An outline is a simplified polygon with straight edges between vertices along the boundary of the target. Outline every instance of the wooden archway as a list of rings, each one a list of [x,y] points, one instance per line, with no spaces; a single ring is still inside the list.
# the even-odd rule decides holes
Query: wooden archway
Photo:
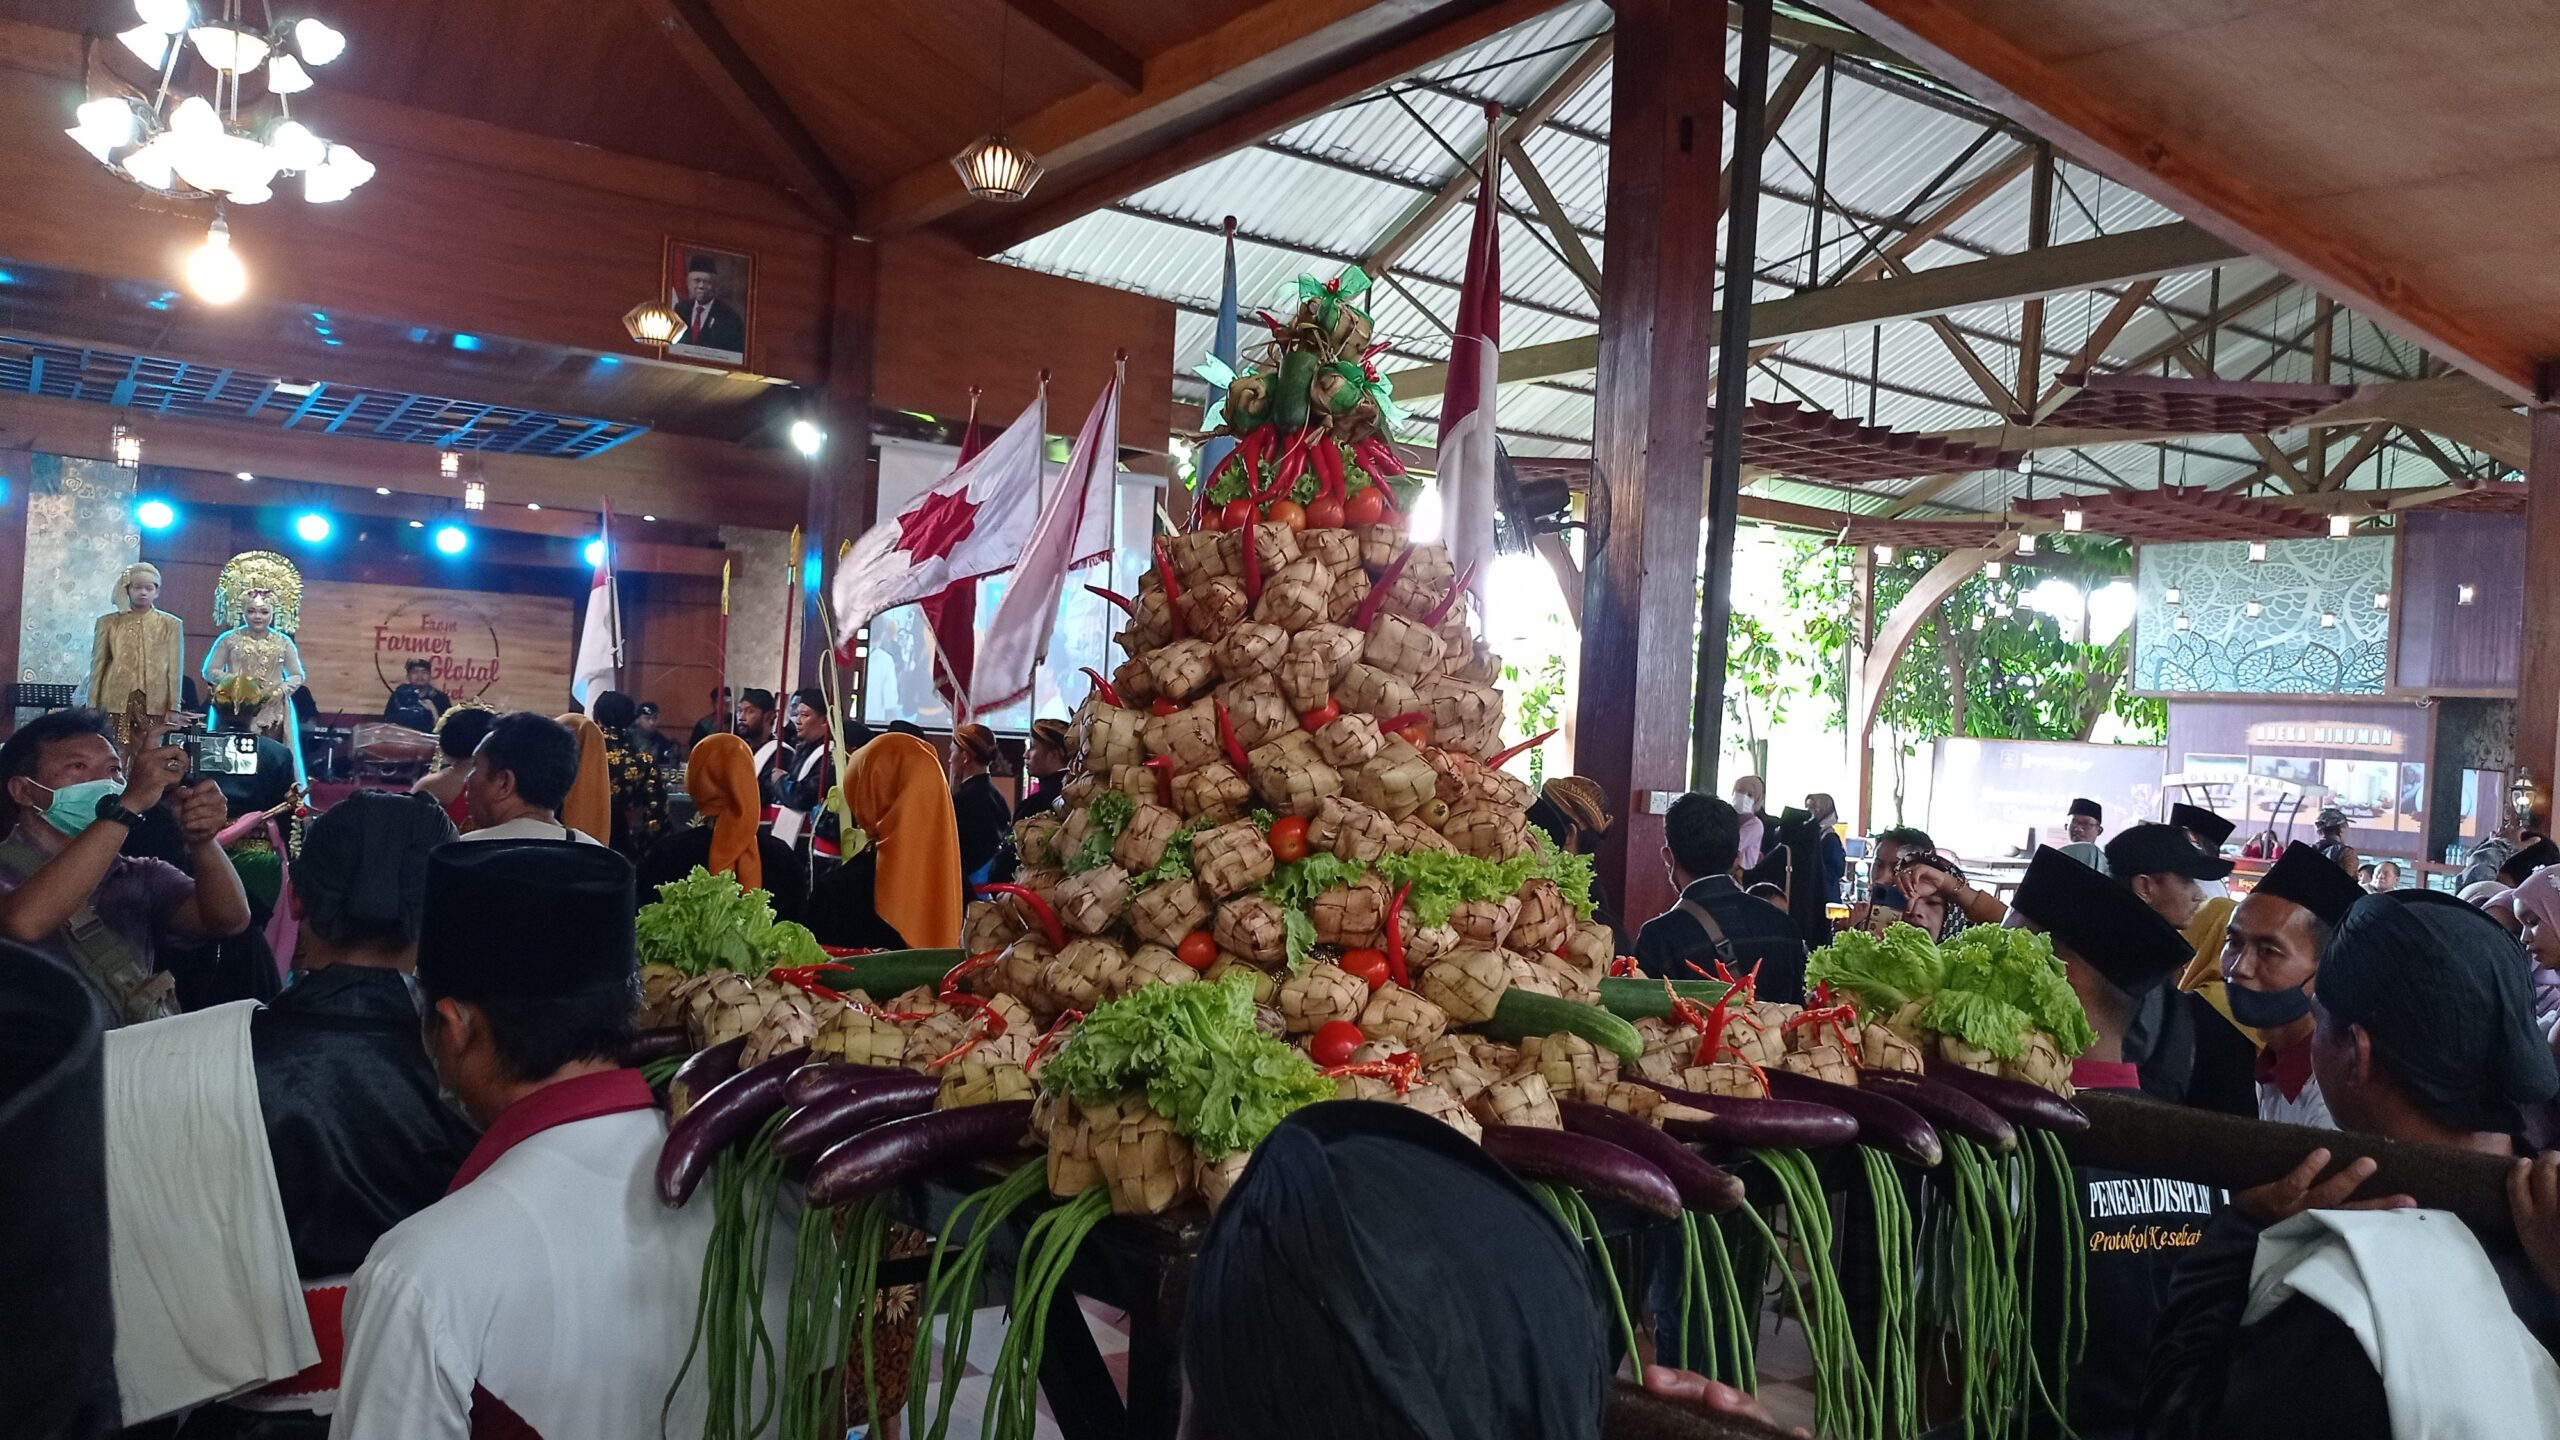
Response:
[[[1852,768],[1858,777],[1855,813],[1859,831],[1868,830],[1871,811],[1872,765],[1871,733],[1883,695],[1900,658],[1919,626],[1966,580],[2006,552],[2006,545],[1952,550],[1924,574],[1877,629],[1872,643],[1857,656],[1850,675],[1847,735]],[[1862,605],[1872,606],[1871,588],[1859,597]]]

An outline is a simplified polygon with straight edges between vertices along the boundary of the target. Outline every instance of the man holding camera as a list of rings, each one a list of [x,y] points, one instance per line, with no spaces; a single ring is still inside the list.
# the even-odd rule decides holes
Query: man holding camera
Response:
[[[51,712],[22,726],[0,749],[0,793],[5,795],[14,825],[0,842],[0,934],[58,958],[84,975],[106,1003],[118,1025],[174,1014],[173,980],[156,967],[156,949],[163,939],[212,939],[240,933],[252,918],[239,877],[214,838],[226,820],[225,798],[209,780],[185,785],[186,753],[177,745],[138,749],[128,767],[115,748],[107,716],[93,708]],[[164,861],[123,855],[125,839],[167,797],[195,868],[195,878]]]

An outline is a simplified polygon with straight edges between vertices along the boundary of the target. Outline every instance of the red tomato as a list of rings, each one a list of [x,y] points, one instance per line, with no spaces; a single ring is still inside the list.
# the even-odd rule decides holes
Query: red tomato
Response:
[[[1343,504],[1344,523],[1357,526],[1377,523],[1383,518],[1385,509],[1384,501],[1378,487],[1378,481],[1351,494]]]
[[[1195,528],[1202,531],[1217,531],[1223,528],[1223,507],[1203,501],[1195,510]]]
[[[1194,931],[1183,937],[1177,948],[1177,957],[1190,968],[1202,971],[1212,967],[1218,959],[1218,947],[1212,934],[1207,931]]]
[[[1150,708],[1153,715],[1162,716],[1174,714],[1183,708],[1179,702],[1168,697],[1160,696],[1152,700]]]
[[[1285,524],[1294,531],[1302,531],[1310,524],[1307,509],[1289,498],[1271,502],[1266,508],[1265,517],[1269,522]]]
[[[1345,502],[1328,496],[1320,496],[1305,506],[1307,526],[1314,528],[1342,528],[1345,524],[1347,509]]]
[[[1277,860],[1285,862],[1303,859],[1309,852],[1306,819],[1295,816],[1283,816],[1274,821],[1268,834],[1268,842]]]
[[[1432,730],[1428,718],[1416,720],[1398,728],[1395,732],[1417,748],[1427,748],[1432,742]]]
[[[1248,498],[1240,498],[1226,502],[1220,511],[1220,528],[1229,530],[1240,529],[1253,522],[1256,517],[1254,503]]]
[[[1362,980],[1374,990],[1387,984],[1390,977],[1389,963],[1384,952],[1373,948],[1360,948],[1346,951],[1338,962],[1340,968]]]
[[[1328,1068],[1348,1063],[1352,1055],[1367,1039],[1358,1026],[1348,1020],[1334,1020],[1323,1025],[1312,1036],[1309,1048],[1310,1057],[1320,1066]]]
[[[1300,718],[1304,729],[1311,732],[1318,730],[1340,717],[1340,705],[1329,695],[1321,705],[1301,714]]]

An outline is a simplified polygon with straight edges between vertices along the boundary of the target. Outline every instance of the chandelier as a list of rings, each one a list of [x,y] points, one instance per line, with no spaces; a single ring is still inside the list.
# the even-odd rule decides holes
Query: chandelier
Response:
[[[140,23],[116,39],[158,73],[150,94],[133,92],[87,100],[75,112],[78,123],[65,132],[108,168],[156,192],[251,205],[269,200],[279,176],[299,175],[306,202],[323,203],[342,199],[373,176],[376,168],[349,146],[328,142],[291,115],[289,97],[312,87],[311,69],[329,64],[346,48],[343,35],[314,17],[278,22],[268,0],[133,0]],[[190,53],[210,74],[190,88],[178,83]],[[259,14],[254,25],[242,13],[252,5]]]

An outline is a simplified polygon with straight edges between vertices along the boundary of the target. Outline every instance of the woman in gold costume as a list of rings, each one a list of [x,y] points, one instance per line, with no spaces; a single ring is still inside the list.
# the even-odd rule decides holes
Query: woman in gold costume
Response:
[[[144,715],[161,717],[164,723],[180,711],[183,627],[178,617],[155,608],[162,582],[159,570],[146,562],[127,567],[116,583],[114,612],[98,617],[93,635],[93,653],[89,684],[89,704],[120,718],[126,713],[136,692],[142,694]]]
[[[292,693],[302,687],[308,673],[294,639],[273,628],[276,610],[273,592],[253,589],[243,597],[241,624],[220,636],[208,650],[201,675],[210,687],[243,673],[257,681],[267,695],[251,722],[251,728],[291,745],[294,739]]]

